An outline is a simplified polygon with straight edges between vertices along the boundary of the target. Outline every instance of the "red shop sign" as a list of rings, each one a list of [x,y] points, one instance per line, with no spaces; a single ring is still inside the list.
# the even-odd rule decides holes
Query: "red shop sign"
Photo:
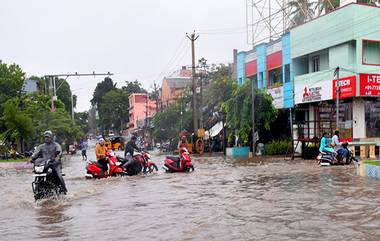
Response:
[[[363,96],[380,96],[380,74],[360,74],[360,95]]]
[[[339,79],[340,93],[339,98],[347,98],[356,96],[356,76],[347,76],[349,77],[344,77]],[[333,99],[336,99],[336,92],[337,82],[339,82],[335,79],[334,81],[333,79]]]

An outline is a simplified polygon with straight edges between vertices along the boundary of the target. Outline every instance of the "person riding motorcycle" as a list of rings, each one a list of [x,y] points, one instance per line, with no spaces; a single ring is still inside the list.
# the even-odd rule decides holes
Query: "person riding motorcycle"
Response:
[[[338,155],[339,159],[340,159],[344,162],[346,162],[347,156],[349,151],[348,150],[348,149],[343,147],[341,142],[339,140],[339,130],[335,130],[334,135],[332,138],[332,144],[331,144],[334,149],[334,150]]]
[[[34,152],[31,157],[31,162],[33,163],[39,158],[43,158],[41,159],[46,160],[51,159],[52,161],[50,163],[53,173],[53,174],[57,176],[60,183],[60,187],[61,191],[65,194],[67,193],[67,189],[65,183],[65,182],[62,176],[62,166],[61,162],[60,157],[60,153],[62,152],[61,146],[56,142],[53,142],[53,135],[52,131],[48,130],[43,133],[43,135],[45,139],[44,143],[38,146]],[[58,156],[56,156],[58,152],[59,154]]]
[[[97,145],[96,144],[96,149],[95,149],[97,161],[100,166],[102,169],[105,175],[107,175],[108,167],[108,163],[106,159],[106,155],[105,155],[107,151],[107,147],[105,146],[105,142],[103,138],[100,138]]]
[[[134,136],[132,136],[130,140],[126,145],[125,147],[125,151],[124,156],[127,161],[125,165],[126,167],[130,168],[130,169],[133,174],[137,174],[141,171],[142,167],[142,164],[133,158],[134,151],[135,149],[139,151],[141,151],[139,147],[136,144],[136,140],[138,139]]]

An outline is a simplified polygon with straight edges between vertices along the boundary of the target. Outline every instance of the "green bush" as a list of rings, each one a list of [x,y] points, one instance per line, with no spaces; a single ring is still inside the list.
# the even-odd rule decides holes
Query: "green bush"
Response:
[[[292,145],[291,141],[287,140],[284,140],[280,141],[274,141],[269,143],[265,145],[265,154],[270,155],[275,155],[286,154],[286,152],[291,150],[291,145]]]

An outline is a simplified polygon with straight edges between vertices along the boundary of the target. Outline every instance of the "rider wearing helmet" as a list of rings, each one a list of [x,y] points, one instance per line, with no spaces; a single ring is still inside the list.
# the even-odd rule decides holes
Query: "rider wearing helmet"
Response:
[[[44,139],[44,143],[38,146],[37,148],[31,156],[32,162],[39,158],[44,158],[42,159],[46,160],[50,159],[54,161],[50,163],[53,173],[58,179],[60,183],[60,187],[61,191],[65,194],[67,193],[67,189],[64,180],[62,176],[62,167],[60,157],[60,155],[62,152],[61,146],[56,142],[53,142],[53,135],[52,131],[48,130],[43,133]]]
[[[103,138],[100,138],[97,145],[96,146],[95,153],[96,151],[96,156],[98,163],[101,167],[105,175],[107,174],[108,167],[108,163],[106,159],[106,155],[105,155],[107,151],[107,147],[105,146],[105,142]]]
[[[141,170],[142,168],[142,164],[135,160],[134,160],[133,156],[134,152],[135,149],[139,151],[141,151],[139,147],[137,147],[136,142],[137,138],[134,136],[132,136],[130,140],[126,145],[125,148],[125,152],[124,154],[125,158],[127,161],[125,165],[125,166],[130,167],[130,172],[131,170],[132,174],[138,174]]]

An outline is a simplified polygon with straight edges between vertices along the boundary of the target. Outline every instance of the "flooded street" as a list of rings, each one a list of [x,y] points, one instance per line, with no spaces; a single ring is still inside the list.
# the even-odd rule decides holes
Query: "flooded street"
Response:
[[[0,240],[207,240],[380,240],[380,180],[357,177],[355,166],[322,168],[309,161],[283,162],[260,164],[226,159],[222,156],[206,157],[194,157],[195,173],[187,173],[167,174],[161,169],[155,174],[100,180],[84,180],[85,164],[77,154],[64,162],[65,180],[70,193],[60,200],[47,200],[35,203],[33,199],[31,184],[33,178],[30,170],[20,171],[0,170],[1,195],[0,210]],[[152,160],[162,167],[164,156],[153,155]],[[90,159],[94,159],[94,151],[90,150]]]

